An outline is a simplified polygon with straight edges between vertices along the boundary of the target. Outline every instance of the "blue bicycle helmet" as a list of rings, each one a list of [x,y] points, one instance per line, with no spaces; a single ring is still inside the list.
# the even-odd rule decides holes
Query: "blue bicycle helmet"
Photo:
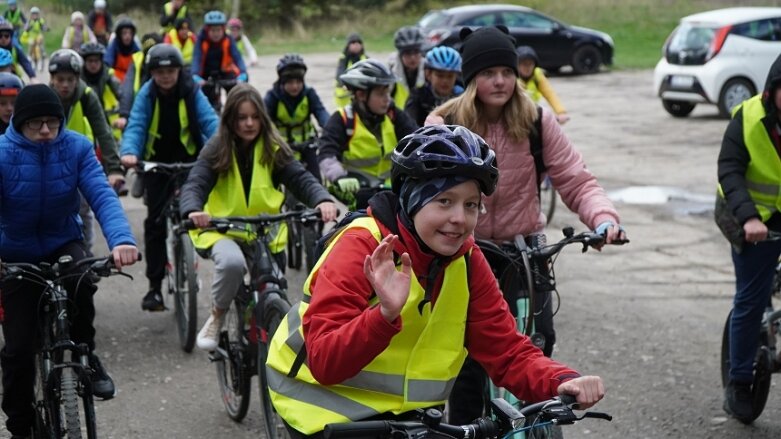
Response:
[[[462,60],[460,54],[453,48],[445,46],[438,46],[427,52],[425,60],[425,67],[429,69],[460,73]]]
[[[204,24],[207,26],[216,26],[223,25],[223,26],[227,23],[227,19],[224,13],[218,10],[213,10],[208,12],[204,16]]]
[[[456,125],[431,125],[419,129],[400,140],[392,155],[391,179],[393,192],[399,194],[402,184],[407,178],[418,179],[429,179],[452,175],[465,176],[477,180],[481,190],[485,195],[491,195],[495,190],[499,175],[497,162],[495,154],[481,137],[464,127]]]
[[[12,54],[9,50],[2,48],[0,48],[0,67],[6,67],[10,65],[13,65],[13,58]]]
[[[0,72],[0,96],[16,96],[24,86],[24,85],[19,77],[12,73],[6,72]]]

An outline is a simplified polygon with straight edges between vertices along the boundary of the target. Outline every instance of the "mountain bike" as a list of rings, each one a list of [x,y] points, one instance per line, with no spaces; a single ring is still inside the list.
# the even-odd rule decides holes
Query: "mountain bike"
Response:
[[[30,59],[33,69],[37,69],[38,71],[43,72],[45,65],[45,59],[46,57],[44,43],[44,38],[43,34],[38,34],[31,43],[29,49]]]
[[[549,356],[552,352],[552,344],[537,328],[553,328],[553,319],[558,312],[561,303],[559,294],[556,288],[554,265],[558,255],[567,245],[581,244],[583,254],[591,247],[599,247],[606,241],[604,236],[591,231],[575,234],[572,227],[563,228],[564,239],[552,244],[547,244],[545,235],[540,234],[527,237],[520,235],[516,236],[513,242],[508,242],[498,245],[491,241],[479,239],[475,240],[489,261],[507,301],[516,318],[518,331],[530,337],[531,342]],[[493,398],[503,398],[516,407],[525,404],[508,391],[490,382],[483,401],[489,401]],[[541,438],[550,438],[561,437],[561,431],[553,426],[534,431],[530,437]],[[628,240],[614,241],[617,245],[628,243]],[[557,306],[553,307],[554,297]],[[538,303],[539,299],[545,302]]]
[[[551,425],[570,425],[586,418],[601,419],[611,421],[613,417],[603,412],[587,411],[578,417],[573,411],[578,408],[573,396],[564,395],[517,409],[501,398],[493,399],[490,403],[492,416],[481,418],[469,425],[452,425],[443,423],[443,413],[435,408],[417,411],[417,421],[362,421],[339,424],[326,424],[324,432],[325,439],[338,438],[464,438],[475,439],[512,437],[514,435],[533,432]]]
[[[745,423],[751,423],[760,416],[765,407],[771,386],[771,374],[781,372],[781,355],[777,348],[778,337],[781,336],[781,310],[775,310],[772,301],[773,297],[781,298],[781,260],[780,258],[775,271],[775,275],[772,285],[772,294],[764,313],[760,330],[758,348],[753,364],[753,377],[751,388],[753,399],[752,403],[753,417]],[[730,355],[730,324],[733,310],[729,310],[723,331],[721,351],[721,373],[722,385],[725,389],[729,381],[729,371],[731,366]],[[781,233],[770,232],[768,236],[769,240],[781,240]]]
[[[145,161],[138,164],[136,169],[140,176],[149,173],[161,174],[169,176],[173,189],[164,209],[163,214],[158,220],[166,220],[166,244],[167,254],[166,273],[168,292],[173,298],[180,346],[185,352],[190,353],[195,345],[197,317],[197,296],[201,285],[197,274],[198,266],[198,259],[191,239],[184,228],[180,227],[183,220],[179,211],[179,194],[190,170],[196,163],[164,163]]]
[[[223,89],[228,93],[239,81],[235,78],[226,78],[220,73],[209,74],[202,86],[202,90],[208,99],[217,114],[220,116],[223,104],[222,93]]]
[[[63,284],[66,279],[77,278],[79,282],[89,276],[107,277],[113,275],[120,275],[133,279],[130,275],[114,269],[113,257],[85,258],[75,263],[70,255],[60,257],[56,264],[42,263],[38,264],[24,263],[0,263],[3,281],[22,280],[35,283],[44,287],[39,307],[42,311],[39,315],[41,346],[36,355],[35,416],[33,430],[35,439],[81,439],[84,435],[89,439],[96,439],[97,431],[91,378],[92,370],[89,365],[89,347],[84,343],[77,344],[70,339],[70,324],[68,316],[68,293]]]
[[[322,222],[310,222],[304,223],[300,221],[289,221],[287,227],[288,232],[287,253],[287,263],[289,268],[299,270],[302,266],[306,257],[306,266],[307,272],[311,271],[315,264],[314,253],[316,242],[322,234],[323,226]],[[295,198],[290,191],[286,190],[286,196],[285,207],[286,211],[305,210],[306,206]],[[303,142],[290,142],[291,149],[296,152],[302,152],[306,150],[316,150],[316,137]]]
[[[320,212],[316,210],[302,210],[269,215],[212,218],[209,227],[199,230],[226,233],[234,232],[249,233],[251,240],[243,248],[250,274],[238,292],[231,307],[226,314],[217,349],[210,354],[210,360],[215,363],[223,402],[229,417],[238,422],[246,416],[250,400],[251,377],[257,373],[259,379],[259,396],[264,418],[265,436],[270,439],[287,437],[287,431],[280,417],[276,414],[269,395],[265,366],[268,350],[267,345],[290,308],[290,304],[287,298],[287,282],[269,247],[270,240],[269,229],[280,223],[288,221],[315,222],[320,220]],[[188,220],[184,227],[193,228],[193,224]]]

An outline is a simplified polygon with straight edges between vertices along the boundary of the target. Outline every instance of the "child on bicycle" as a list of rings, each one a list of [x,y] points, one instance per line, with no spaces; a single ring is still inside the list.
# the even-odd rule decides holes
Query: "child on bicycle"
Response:
[[[363,60],[368,59],[365,50],[361,36],[357,33],[352,33],[347,36],[345,47],[338,61],[337,66],[335,80],[334,101],[338,110],[350,103],[351,94],[341,81],[339,77],[354,64]]]
[[[120,153],[122,164],[127,168],[134,168],[140,160],[168,163],[194,162],[205,142],[217,131],[218,118],[205,96],[193,82],[185,68],[182,56],[178,49],[168,44],[159,44],[152,47],[146,56],[145,64],[152,78],[142,86],[134,102],[128,123],[122,137]],[[165,243],[167,231],[163,214],[173,190],[170,177],[162,174],[144,175],[145,200],[147,207],[147,217],[144,222],[144,236],[146,259],[146,273],[149,283],[149,289],[142,301],[142,309],[149,311],[165,311],[161,289],[167,258]]]
[[[316,149],[311,147],[302,149],[298,148],[306,142],[314,140],[317,134],[311,120],[313,115],[321,129],[327,123],[329,116],[316,91],[305,84],[304,79],[307,67],[302,57],[297,54],[285,54],[279,61],[276,68],[278,79],[264,97],[264,103],[267,111],[272,121],[287,143],[292,148],[297,159],[303,162],[307,170],[315,176],[317,180],[321,181]]]
[[[13,114],[14,104],[19,93],[24,86],[22,82],[15,74],[8,72],[0,72],[0,135],[4,134],[10,124],[10,120]]]
[[[372,58],[356,63],[341,76],[340,80],[352,92],[352,103],[334,113],[327,122],[318,141],[318,160],[322,177],[333,185],[333,189],[341,200],[348,204],[354,203],[357,209],[365,208],[370,194],[361,192],[361,182],[355,175],[365,180],[389,184],[392,149],[399,139],[414,131],[417,127],[414,121],[405,113],[396,108],[390,96],[390,90],[396,79],[392,72],[382,63]]]
[[[337,217],[337,210],[329,194],[309,172],[292,156],[292,152],[276,130],[266,110],[259,92],[248,84],[238,84],[228,94],[217,135],[211,138],[201,153],[182,190],[180,208],[183,217],[189,217],[197,227],[207,227],[211,217],[238,216],[280,213],[285,196],[279,186],[283,185],[308,206],[314,206],[321,211],[323,222],[331,221]],[[225,313],[242,283],[246,265],[241,248],[242,238],[213,232],[203,233],[197,230],[190,233],[195,247],[208,253],[215,265],[212,293],[213,304],[211,314],[197,336],[197,347],[210,351],[216,348]],[[269,247],[281,269],[285,266],[284,252],[287,235],[283,224]]]
[[[413,118],[418,125],[422,126],[426,118],[433,109],[450,99],[463,93],[464,88],[456,82],[461,71],[461,56],[455,49],[445,46],[439,46],[427,51],[424,67],[426,81],[425,85],[412,93],[405,106],[405,112]]]
[[[93,151],[93,145],[85,137],[65,129],[65,112],[56,93],[45,84],[26,86],[18,95],[10,127],[0,139],[0,184],[3,196],[0,218],[0,258],[3,262],[54,263],[62,256],[69,255],[77,262],[87,256],[78,215],[80,193],[86,198],[96,214],[117,268],[132,264],[138,259],[138,253],[128,220],[117,197],[108,184]],[[14,438],[30,437],[36,415],[33,403],[35,375],[35,352],[39,348],[38,315],[42,286],[22,279],[0,283],[1,300],[5,313],[2,324],[5,345],[0,353],[4,389],[2,407],[7,417],[6,426]],[[69,296],[70,335],[75,343],[87,343],[90,352],[89,359],[93,396],[108,400],[115,395],[114,383],[95,353],[94,303],[93,296],[97,289],[89,276],[76,276],[64,284]],[[23,178],[19,178],[20,166],[25,170]]]
[[[17,0],[7,0],[8,9],[4,11],[3,17],[5,21],[9,22],[13,27],[15,32],[19,32],[23,29],[27,22],[27,19],[24,14],[22,10],[18,8]]]
[[[43,59],[46,58],[46,53],[44,41],[44,32],[48,32],[49,28],[46,24],[45,20],[41,17],[41,9],[35,6],[30,9],[30,18],[26,24],[23,32],[20,38],[20,43],[27,45],[28,49],[28,53],[35,63],[40,63],[38,70],[43,72],[44,63]],[[36,60],[36,50],[38,51]]]
[[[598,402],[605,395],[601,378],[583,375],[546,357],[516,330],[515,318],[510,314],[494,277],[472,235],[484,197],[494,193],[499,175],[494,154],[480,137],[460,126],[435,126],[422,128],[401,140],[393,152],[392,191],[381,192],[371,199],[367,217],[355,219],[332,238],[304,285],[304,300],[292,308],[271,341],[266,367],[271,397],[277,413],[285,420],[292,438],[317,437],[326,424],[371,419],[404,419],[414,415],[415,409],[443,405],[468,350],[496,382],[528,401],[545,400],[557,394],[572,394],[584,409]]]
[[[165,34],[163,41],[165,43],[170,44],[179,49],[182,53],[186,68],[192,64],[192,60],[195,44],[195,35],[191,30],[191,24],[189,20],[184,18],[177,18],[174,23],[174,28]]]
[[[107,66],[113,70],[113,75],[117,77],[120,82],[123,81],[129,68],[133,61],[133,55],[137,52],[141,50],[135,40],[136,32],[136,27],[133,21],[128,18],[122,18],[117,23],[115,32],[115,36],[106,47],[105,54],[103,60]]]
[[[250,66],[256,66],[258,62],[257,54],[253,45],[250,39],[243,31],[243,22],[238,18],[235,17],[228,20],[228,33],[235,41],[238,48],[244,59],[248,60]]]
[[[388,61],[388,66],[397,78],[397,82],[392,91],[392,96],[397,107],[403,110],[411,93],[424,86],[425,80],[422,48],[424,41],[424,37],[420,28],[416,26],[406,26],[397,30],[394,36],[394,45],[398,51],[392,53]]]
[[[150,77],[148,69],[145,62],[148,51],[154,46],[163,42],[162,38],[156,33],[152,32],[143,35],[141,42],[141,50],[133,54],[132,60],[121,86],[121,93],[119,111],[121,124],[125,125],[130,115],[135,97],[143,84],[145,84]]]
[[[82,70],[81,78],[92,90],[97,96],[109,124],[112,129],[112,133],[117,143],[121,138],[121,131],[124,127],[123,121],[119,120],[119,103],[121,95],[120,91],[121,83],[119,79],[112,74],[112,69],[108,68],[104,63],[105,47],[99,43],[87,43],[80,46],[79,54],[84,61],[84,67]]]
[[[193,55],[192,73],[194,79],[198,85],[202,86],[204,92],[214,107],[218,108],[219,93],[215,92],[214,87],[222,87],[216,84],[210,84],[208,80],[234,79],[240,82],[248,82],[248,76],[243,58],[232,38],[226,34],[226,26],[227,20],[224,13],[217,10],[207,12],[204,16],[204,27],[197,37]],[[230,91],[230,87],[225,87],[226,91]]]
[[[64,32],[62,41],[61,48],[66,49],[78,50],[81,44],[88,42],[98,42],[92,30],[84,23],[84,16],[82,12],[78,11],[74,11],[71,15],[71,22]]]
[[[529,46],[519,46],[516,50],[518,57],[518,67],[519,77],[529,97],[536,103],[542,98],[546,100],[555,114],[557,121],[561,124],[566,123],[570,118],[565,108],[562,104],[547,78],[543,70],[538,66],[539,60],[535,50]]]
[[[485,214],[481,216],[475,229],[475,237],[500,242],[513,240],[516,235],[528,236],[542,233],[546,223],[538,198],[538,180],[534,158],[530,152],[530,138],[537,119],[541,117],[542,158],[554,186],[567,206],[578,213],[580,218],[587,226],[606,236],[607,243],[626,238],[616,210],[595,178],[587,169],[580,155],[566,136],[551,113],[537,108],[518,83],[517,58],[514,40],[503,28],[487,27],[472,32],[467,27],[462,32],[462,69],[466,90],[462,95],[447,102],[433,111],[426,124],[454,123],[463,125],[481,135],[496,153],[502,178],[495,194],[484,199]],[[483,374],[476,363],[470,361],[463,372],[472,378],[457,381],[451,400],[451,419],[468,422],[478,416],[483,405],[479,398],[474,398],[476,388],[481,387]],[[544,352],[547,357],[552,353],[555,337],[552,321],[552,301],[547,299],[547,291],[540,288],[540,299],[535,301],[543,308],[537,310],[536,328],[545,338]]]
[[[11,55],[12,62],[14,67],[14,72],[21,78],[26,72],[30,83],[36,82],[36,72],[25,53],[20,43],[15,40],[13,26],[9,23],[4,21],[0,21],[0,49],[6,49]]]

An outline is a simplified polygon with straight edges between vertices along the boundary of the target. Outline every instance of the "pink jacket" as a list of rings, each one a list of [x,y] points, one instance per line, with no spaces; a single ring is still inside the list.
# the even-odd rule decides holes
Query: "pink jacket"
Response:
[[[485,140],[496,153],[500,175],[496,192],[483,200],[486,212],[480,215],[475,232],[475,237],[500,241],[512,240],[517,234],[526,235],[542,232],[547,220],[540,209],[535,178],[535,167],[528,138],[517,144],[507,137],[501,124],[489,125]],[[618,213],[593,174],[586,167],[581,155],[564,133],[552,113],[543,109],[543,159],[553,184],[563,201],[573,212],[577,212],[581,221],[593,229],[606,220],[619,224]],[[443,124],[443,117],[432,114],[425,120],[425,125]]]

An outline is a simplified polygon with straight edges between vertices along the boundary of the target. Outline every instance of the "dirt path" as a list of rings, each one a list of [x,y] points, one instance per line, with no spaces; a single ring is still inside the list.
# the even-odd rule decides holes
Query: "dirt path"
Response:
[[[724,417],[719,370],[720,332],[732,298],[732,270],[727,246],[714,227],[710,212],[695,214],[683,213],[702,204],[682,201],[658,205],[616,204],[633,243],[583,255],[572,247],[556,263],[562,306],[556,319],[559,341],[555,357],[586,373],[603,375],[609,394],[598,408],[615,416],[614,422],[586,421],[566,430],[567,437],[647,438],[656,437],[779,437],[781,422],[772,415],[781,409],[781,395],[774,384],[764,416],[749,428]],[[119,388],[117,399],[96,404],[102,438],[210,438],[214,437],[259,438],[261,418],[255,392],[250,414],[242,424],[234,424],[223,412],[213,366],[202,351],[186,354],[179,350],[172,313],[142,313],[139,305],[146,286],[142,265],[131,268],[135,283],[113,278],[103,281],[97,299],[98,347]],[[716,182],[716,159],[726,121],[716,118],[716,107],[697,108],[690,119],[678,120],[667,116],[651,89],[652,71],[627,71],[583,77],[558,77],[551,80],[573,118],[564,128],[606,189],[613,192],[630,186],[666,185],[704,196],[713,195]],[[330,109],[336,54],[306,55],[309,66],[308,83],[316,88]],[[276,58],[263,57],[261,67],[252,72],[252,81],[264,93],[273,79]],[[550,240],[562,236],[558,230],[566,224],[585,229],[561,204],[548,232]],[[145,208],[137,199],[123,200],[137,236],[141,238]],[[200,322],[206,314],[211,264],[202,263],[203,283]],[[303,274],[291,272],[291,296],[298,297]]]

